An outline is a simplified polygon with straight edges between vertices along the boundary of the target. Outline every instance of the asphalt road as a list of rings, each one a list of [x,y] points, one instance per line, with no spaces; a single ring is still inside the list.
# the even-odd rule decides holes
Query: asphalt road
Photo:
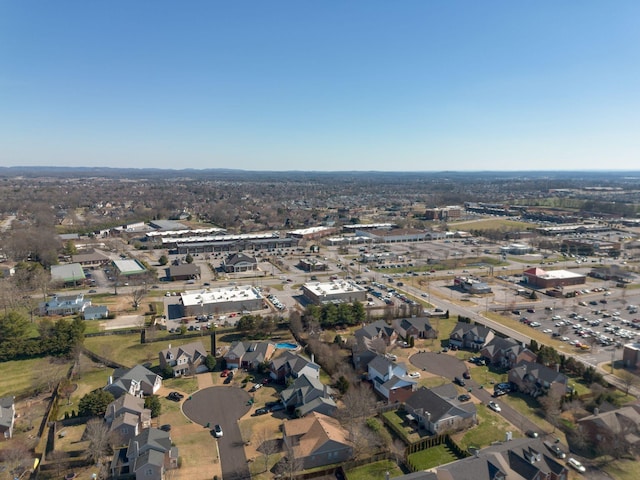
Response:
[[[251,407],[246,404],[250,397],[246,391],[233,387],[209,387],[195,393],[183,403],[183,412],[188,418],[204,427],[208,424],[211,430],[215,424],[221,425],[224,437],[216,439],[212,436],[211,448],[215,448],[213,444],[217,441],[221,461],[222,475],[225,480],[247,480],[251,478],[244,449],[244,444],[238,423],[238,419],[248,412]]]

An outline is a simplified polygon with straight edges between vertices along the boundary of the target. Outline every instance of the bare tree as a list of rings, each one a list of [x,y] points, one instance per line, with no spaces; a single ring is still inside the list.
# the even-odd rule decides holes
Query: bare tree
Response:
[[[256,450],[263,454],[264,464],[264,471],[267,472],[269,468],[269,463],[270,459],[273,455],[281,450],[280,441],[271,437],[273,437],[267,429],[264,429],[256,433],[255,437],[258,445]]]
[[[1,470],[0,471],[0,480],[13,480],[22,476],[33,463],[33,459],[30,454],[30,450],[28,446],[18,440],[15,439],[11,441],[11,447],[1,450],[0,451],[0,464],[6,468]]]
[[[147,293],[147,289],[146,284],[135,288],[131,291],[130,296],[131,300],[134,310],[138,310],[139,307]]]
[[[102,419],[95,418],[88,421],[84,435],[84,438],[90,442],[87,448],[87,457],[94,463],[99,464],[101,459],[108,453],[110,446],[110,437],[108,427]]]
[[[349,388],[342,398],[343,407],[338,410],[337,416],[344,425],[351,423],[369,416],[375,411],[376,399],[370,387],[366,384],[358,383]]]
[[[558,425],[558,421],[561,413],[561,394],[560,394],[553,390],[550,390],[548,394],[543,396],[539,397],[539,402],[548,421],[553,425],[554,429],[552,433],[554,433]]]
[[[625,369],[618,372],[617,376],[621,381],[625,388],[625,393],[628,395],[631,388],[637,386],[640,382],[640,378],[628,370]]]
[[[285,455],[278,464],[277,468],[277,472],[280,476],[289,480],[293,480],[296,473],[303,469],[303,464],[301,459],[296,458],[293,449],[285,446]]]

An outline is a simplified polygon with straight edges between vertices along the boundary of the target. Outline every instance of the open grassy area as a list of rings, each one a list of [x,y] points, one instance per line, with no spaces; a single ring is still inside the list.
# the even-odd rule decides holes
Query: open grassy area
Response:
[[[49,358],[34,358],[32,359],[10,361],[2,363],[2,375],[0,375],[0,397],[8,395],[17,395],[32,390],[36,384],[40,384],[49,378],[59,378],[65,374],[69,368],[69,364],[65,362],[54,362]]]
[[[471,446],[482,448],[489,445],[495,441],[503,441],[507,431],[512,431],[515,438],[522,435],[516,430],[505,420],[497,414],[491,411],[484,405],[478,403],[477,407],[478,425],[463,433],[455,435],[453,438],[461,448],[466,449]]]
[[[624,459],[620,460],[603,462],[602,468],[613,478],[616,480],[637,480],[640,476],[640,464],[637,460]]]
[[[385,461],[376,462],[354,468],[345,472],[348,480],[364,480],[381,479],[385,478],[386,472],[388,472],[391,478],[403,475],[403,473],[398,466],[389,460],[383,460]]]
[[[458,459],[449,449],[445,444],[441,444],[409,455],[409,461],[419,470],[424,470],[448,463],[452,462]]]

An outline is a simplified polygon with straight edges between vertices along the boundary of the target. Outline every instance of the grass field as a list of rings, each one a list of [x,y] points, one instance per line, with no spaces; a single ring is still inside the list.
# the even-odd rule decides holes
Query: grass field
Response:
[[[458,459],[444,443],[409,455],[408,459],[412,465],[416,467],[419,470],[424,470],[448,463],[452,462]]]
[[[391,478],[403,475],[403,473],[397,465],[389,460],[387,460],[369,464],[346,471],[347,480],[364,480],[381,479],[385,478],[386,472],[388,472]]]
[[[59,378],[65,374],[69,367],[69,363],[64,361],[56,362],[47,357],[22,360],[10,361],[2,363],[2,375],[0,375],[0,397],[8,395],[18,395],[32,390],[36,384],[41,384],[49,378]]]
[[[495,441],[503,441],[507,431],[513,431],[514,437],[523,436],[512,427],[513,426],[497,414],[491,411],[484,405],[478,403],[477,407],[478,425],[463,433],[459,439],[457,434],[454,437],[460,447],[466,449],[472,446],[481,448],[489,445]]]

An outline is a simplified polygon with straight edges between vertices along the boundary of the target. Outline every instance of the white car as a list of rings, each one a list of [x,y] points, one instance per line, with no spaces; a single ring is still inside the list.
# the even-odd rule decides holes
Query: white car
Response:
[[[544,328],[543,333],[548,334],[552,333],[553,331],[550,329],[545,329]]]
[[[492,401],[491,400],[488,404],[488,407],[494,411],[497,412],[501,412],[501,407],[496,403]]]
[[[414,378],[420,378],[421,375],[420,372],[415,371],[417,372],[412,372],[408,374],[409,377]]]
[[[567,462],[568,464],[579,472],[581,473],[585,473],[586,472],[586,468],[577,460],[572,457],[570,457]]]

